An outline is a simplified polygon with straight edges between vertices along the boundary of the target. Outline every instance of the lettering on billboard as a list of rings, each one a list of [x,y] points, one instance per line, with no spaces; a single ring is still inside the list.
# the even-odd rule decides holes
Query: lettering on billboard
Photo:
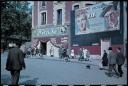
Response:
[[[112,2],[108,4],[102,3],[96,4],[85,8],[79,9],[78,8],[75,12],[75,35],[85,34],[98,32],[105,31],[115,30],[119,30],[119,26],[120,22],[119,17],[120,19],[120,8],[119,4],[120,6],[119,2]]]

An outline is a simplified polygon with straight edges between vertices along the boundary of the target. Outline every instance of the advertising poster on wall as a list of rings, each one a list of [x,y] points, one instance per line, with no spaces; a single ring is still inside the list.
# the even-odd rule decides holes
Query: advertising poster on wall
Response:
[[[106,31],[115,30],[119,30],[120,18],[120,6],[119,2],[113,2],[107,3],[107,4],[103,2],[103,3],[96,4],[91,6],[80,9],[77,9],[75,12],[75,35],[85,34],[99,32]]]

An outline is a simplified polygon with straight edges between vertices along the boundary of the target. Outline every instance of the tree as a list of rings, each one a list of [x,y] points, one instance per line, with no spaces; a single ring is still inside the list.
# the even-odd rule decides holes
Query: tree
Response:
[[[27,5],[29,5],[28,1],[3,1],[1,4],[1,34],[4,40],[7,41],[7,40],[10,36],[14,35],[20,39],[20,37],[22,41],[22,38],[29,38],[30,40],[31,36],[31,19],[32,21],[31,17],[32,19],[31,14],[31,8],[29,8],[29,6]]]

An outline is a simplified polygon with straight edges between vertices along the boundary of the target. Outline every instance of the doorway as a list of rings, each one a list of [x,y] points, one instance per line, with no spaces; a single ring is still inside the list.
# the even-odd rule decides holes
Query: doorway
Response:
[[[108,49],[111,45],[111,43],[110,39],[101,39],[101,57],[102,59],[103,55],[105,49],[108,54]]]
[[[41,42],[41,53],[44,55],[46,55],[46,49],[47,47],[45,42]]]

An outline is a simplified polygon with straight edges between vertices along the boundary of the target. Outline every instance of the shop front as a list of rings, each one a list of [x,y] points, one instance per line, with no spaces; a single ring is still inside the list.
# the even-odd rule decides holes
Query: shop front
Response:
[[[42,54],[45,55],[50,56],[51,54],[50,52],[52,48],[53,54],[54,57],[59,57],[59,50],[60,46],[62,46],[66,48],[68,48],[68,39],[67,28],[63,26],[41,26],[43,27],[38,27],[32,30],[32,47],[34,47],[40,49]]]

